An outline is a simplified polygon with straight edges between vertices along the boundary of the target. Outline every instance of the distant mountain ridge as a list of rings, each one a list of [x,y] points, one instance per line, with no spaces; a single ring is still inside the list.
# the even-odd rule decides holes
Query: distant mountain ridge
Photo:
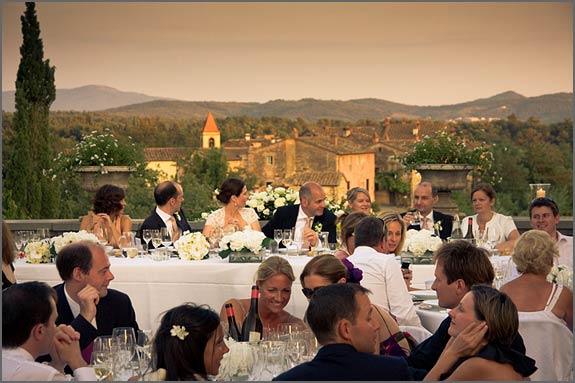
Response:
[[[352,121],[363,119],[381,120],[389,116],[400,118],[429,118],[437,120],[480,118],[505,118],[513,113],[522,121],[530,117],[535,117],[546,123],[562,121],[573,116],[573,93],[557,93],[531,97],[527,97],[512,91],[508,91],[490,97],[453,105],[425,106],[407,105],[384,100],[371,98],[350,100],[320,100],[309,98],[298,100],[272,100],[264,103],[248,102],[184,101],[150,96],[138,93],[121,91],[105,86],[89,85],[84,87],[57,90],[57,98],[50,110],[101,111],[111,114],[203,119],[210,111],[218,118],[243,115],[252,117],[273,116],[295,119],[300,118],[310,121],[315,121],[322,118]],[[14,111],[14,91],[2,93],[2,105],[4,111]]]

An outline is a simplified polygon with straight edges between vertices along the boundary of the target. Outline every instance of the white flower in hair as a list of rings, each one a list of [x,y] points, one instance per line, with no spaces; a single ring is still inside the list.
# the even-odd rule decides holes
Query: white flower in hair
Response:
[[[170,329],[171,336],[173,336],[177,337],[181,340],[184,340],[187,335],[189,335],[189,332],[187,332],[185,326],[173,325],[171,331]]]

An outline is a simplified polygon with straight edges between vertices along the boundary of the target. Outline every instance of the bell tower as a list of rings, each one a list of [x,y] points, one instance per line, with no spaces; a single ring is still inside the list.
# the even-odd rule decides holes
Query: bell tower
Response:
[[[221,144],[220,137],[220,132],[212,115],[209,111],[206,119],[204,128],[202,134],[202,149],[220,148]]]

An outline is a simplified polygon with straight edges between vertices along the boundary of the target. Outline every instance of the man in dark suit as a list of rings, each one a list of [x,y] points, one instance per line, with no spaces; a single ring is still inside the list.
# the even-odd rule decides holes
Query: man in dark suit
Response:
[[[138,329],[135,313],[130,298],[122,292],[108,288],[109,283],[115,278],[111,272],[109,259],[101,245],[90,242],[80,242],[68,245],[61,250],[56,258],[56,267],[64,283],[54,286],[58,297],[57,302],[58,318],[56,323],[70,325],[80,333],[80,347],[84,354],[88,347],[88,354],[92,351],[89,346],[97,336],[111,335],[114,327],[132,327],[136,333]]]
[[[370,291],[357,284],[344,283],[325,286],[315,291],[310,301],[306,314],[307,322],[321,346],[313,360],[299,365],[277,376],[274,380],[283,381],[399,381],[411,380],[411,375],[405,359],[398,357],[373,355],[374,346],[378,340],[379,323],[375,320],[371,313],[373,309],[367,294]]]
[[[180,184],[172,181],[164,181],[156,186],[154,190],[154,198],[157,206],[141,225],[138,235],[139,238],[143,238],[142,233],[144,229],[158,229],[167,227],[172,235],[172,241],[176,240],[184,233],[192,230],[184,215],[181,206],[184,201],[184,194],[183,189]]]
[[[439,201],[437,189],[429,182],[422,182],[416,186],[414,193],[414,206],[416,210],[420,215],[420,225],[412,224],[415,217],[414,212],[408,212],[403,215],[403,219],[407,226],[407,230],[413,229],[418,230],[424,228],[428,230],[434,231],[434,227],[439,227],[439,237],[444,240],[451,236],[453,216],[449,215],[433,210],[434,205]]]
[[[301,247],[315,246],[318,241],[318,231],[324,231],[329,232],[328,243],[336,243],[336,228],[335,224],[336,216],[331,212],[325,208],[326,204],[325,202],[326,196],[321,185],[314,182],[305,182],[299,190],[300,204],[284,206],[277,209],[274,215],[266,225],[262,229],[263,233],[270,238],[274,238],[274,229],[294,229],[294,242],[302,245]]]

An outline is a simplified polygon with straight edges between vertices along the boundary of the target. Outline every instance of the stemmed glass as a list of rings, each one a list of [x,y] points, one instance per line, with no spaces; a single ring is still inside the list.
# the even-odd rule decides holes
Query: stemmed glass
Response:
[[[285,247],[286,247],[286,255],[289,255],[289,248],[293,242],[292,234],[292,230],[290,229],[284,229],[282,233],[282,242]]]
[[[277,243],[279,246],[279,244],[282,240],[282,230],[280,229],[274,229],[274,239]]]
[[[24,247],[23,246],[25,242],[24,238],[25,236],[23,231],[16,231],[14,237],[15,244],[18,251],[24,251]]]
[[[136,350],[138,359],[138,372],[140,380],[144,380],[143,377],[148,371],[150,367],[151,361],[151,357],[152,341],[153,339],[151,330],[138,330]]]
[[[172,239],[170,231],[167,227],[162,227],[160,230],[161,244],[166,248],[168,248],[172,243]]]
[[[92,351],[90,360],[90,364],[93,368],[98,381],[107,380],[112,374],[112,354],[101,351]]]
[[[421,214],[418,210],[414,210],[412,214],[413,214],[413,219],[411,223],[412,226],[420,226],[421,228]]]
[[[210,243],[210,258],[214,257],[218,252],[219,244],[219,242],[223,236],[223,232],[221,228],[219,227],[214,227],[209,236],[208,239]]]
[[[121,372],[126,369],[131,370],[131,362],[134,357],[135,353],[136,340],[135,336],[134,329],[130,327],[120,327],[114,328],[112,333],[113,339],[114,355],[117,361],[114,365],[115,369],[117,366],[117,371],[115,371],[118,375],[122,375]]]
[[[153,235],[152,232],[154,231],[150,229],[144,229],[142,232],[142,240],[145,242],[146,246],[146,251],[150,250],[149,249],[149,244],[152,239]]]
[[[160,230],[151,230],[152,234],[152,244],[153,244],[155,249],[158,249],[159,247],[162,243],[162,237],[161,235]]]

